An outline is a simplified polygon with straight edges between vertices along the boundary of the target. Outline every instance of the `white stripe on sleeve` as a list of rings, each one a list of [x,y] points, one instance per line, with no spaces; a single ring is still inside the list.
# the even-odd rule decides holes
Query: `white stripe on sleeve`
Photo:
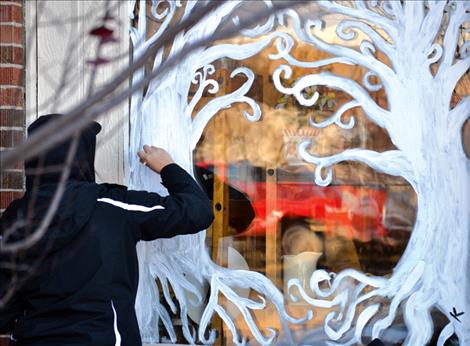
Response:
[[[96,201],[101,202],[108,203],[120,208],[131,211],[135,211],[148,212],[155,210],[162,209],[166,209],[161,205],[156,205],[152,207],[148,207],[140,205],[134,204],[129,204],[124,202],[118,201],[108,198],[101,198]]]
[[[114,317],[114,321],[113,326],[116,339],[115,346],[120,346],[121,344],[121,336],[117,327],[117,313],[114,307],[113,301],[111,299],[111,305],[113,312]]]

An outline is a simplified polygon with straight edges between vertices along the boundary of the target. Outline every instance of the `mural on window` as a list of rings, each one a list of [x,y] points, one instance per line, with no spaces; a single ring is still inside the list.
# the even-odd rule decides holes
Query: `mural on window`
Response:
[[[252,29],[242,29],[237,37],[197,49],[161,78],[151,83],[144,94],[134,94],[131,104],[131,166],[130,187],[166,192],[147,169],[137,163],[135,152],[145,142],[168,149],[178,163],[192,173],[212,199],[216,217],[211,229],[198,234],[139,244],[140,282],[136,308],[144,342],[168,341],[209,344],[358,345],[379,338],[388,345],[470,344],[469,259],[469,162],[463,151],[461,129],[470,112],[469,85],[461,87],[470,64],[468,36],[470,1],[316,1],[280,11]],[[131,35],[135,59],[145,53],[170,25],[182,21],[205,4],[197,1],[150,1],[131,2]],[[174,39],[171,46],[159,50],[147,68],[134,73],[134,83],[182,49],[226,26],[237,25],[241,16],[273,7],[271,1],[222,1],[213,14]]]

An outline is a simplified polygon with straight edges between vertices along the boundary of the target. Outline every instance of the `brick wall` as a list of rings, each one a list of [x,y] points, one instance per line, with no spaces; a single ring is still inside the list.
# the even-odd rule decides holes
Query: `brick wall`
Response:
[[[0,152],[15,146],[24,137],[25,115],[25,72],[24,33],[24,22],[23,18],[24,8],[23,0],[0,0]],[[0,171],[0,214],[8,206],[10,202],[23,194],[24,180],[24,172],[21,164],[11,169]],[[0,346],[7,346],[9,338],[0,338]]]
[[[24,92],[25,88],[25,65],[24,42],[23,0],[17,0],[11,1],[0,0],[0,152],[13,147],[23,139],[25,122],[25,112],[24,108],[25,98]],[[0,213],[4,210],[12,200],[22,195],[24,180],[24,174],[22,166],[18,166],[0,173]]]

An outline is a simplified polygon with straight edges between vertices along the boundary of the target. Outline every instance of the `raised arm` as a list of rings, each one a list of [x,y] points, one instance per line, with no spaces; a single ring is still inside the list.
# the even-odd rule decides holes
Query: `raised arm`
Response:
[[[213,214],[211,202],[193,178],[183,169],[176,164],[172,163],[164,167],[161,172],[161,176],[163,184],[169,192],[168,196],[163,197],[156,193],[152,193],[141,191],[127,191],[126,196],[128,201],[138,202],[146,206],[139,210],[130,211],[131,217],[139,226],[140,234],[137,235],[139,240],[153,240],[159,238],[169,238],[178,235],[196,233],[209,227],[213,220]]]
[[[138,153],[141,162],[161,176],[163,185],[167,188],[169,196],[162,196],[157,193],[142,191],[118,191],[110,192],[109,198],[102,198],[100,202],[107,202],[126,210],[131,220],[139,225],[138,240],[153,240],[159,238],[170,238],[177,235],[190,234],[196,233],[209,227],[213,220],[213,213],[211,203],[207,196],[192,177],[182,168],[174,163],[169,154],[161,148],[151,147],[146,145],[143,150]]]

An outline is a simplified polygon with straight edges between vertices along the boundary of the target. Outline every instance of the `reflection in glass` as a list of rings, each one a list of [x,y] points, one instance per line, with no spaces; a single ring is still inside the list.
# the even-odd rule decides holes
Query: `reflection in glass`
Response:
[[[230,70],[238,66],[247,66],[257,75],[250,95],[262,106],[263,116],[259,122],[249,123],[238,115],[244,109],[236,106],[223,112],[208,125],[194,155],[196,175],[204,188],[226,219],[221,231],[222,237],[215,237],[208,233],[208,243],[218,264],[229,267],[229,254],[234,250],[242,256],[250,270],[255,270],[268,276],[284,294],[288,310],[295,316],[303,316],[309,308],[294,286],[288,293],[287,280],[295,277],[310,296],[314,297],[308,286],[308,281],[315,268],[335,273],[351,268],[375,275],[389,275],[403,253],[415,221],[415,195],[411,187],[402,179],[380,174],[363,165],[352,163],[342,163],[335,166],[335,179],[331,185],[322,187],[315,184],[314,167],[304,162],[298,155],[297,145],[305,139],[312,140],[311,152],[317,155],[330,155],[350,147],[361,147],[381,151],[393,149],[393,145],[384,131],[369,121],[356,108],[347,112],[346,117],[354,115],[357,125],[349,131],[333,125],[320,130],[310,127],[311,116],[317,123],[327,118],[345,101],[346,96],[339,91],[322,87],[310,92],[320,92],[320,101],[314,107],[304,108],[294,99],[276,91],[270,76],[279,63],[267,59],[271,50],[267,49],[257,57],[239,62],[225,60],[219,64]],[[290,327],[299,338],[321,345],[326,339],[322,323],[329,312],[326,308],[315,312],[313,319],[306,324]],[[257,321],[263,328],[270,327],[281,329],[272,307],[256,314]],[[333,72],[359,79],[363,72],[360,67],[333,65]],[[321,58],[323,53],[304,47],[299,43],[294,52],[310,61]],[[398,318],[388,337],[398,343],[407,333]],[[235,79],[225,85],[228,92],[244,81]],[[386,105],[385,96],[380,92],[373,92],[377,102]],[[306,73],[305,69],[296,68],[293,79]],[[243,319],[237,318],[238,328],[242,331],[246,329]],[[232,342],[227,335],[226,344]]]

